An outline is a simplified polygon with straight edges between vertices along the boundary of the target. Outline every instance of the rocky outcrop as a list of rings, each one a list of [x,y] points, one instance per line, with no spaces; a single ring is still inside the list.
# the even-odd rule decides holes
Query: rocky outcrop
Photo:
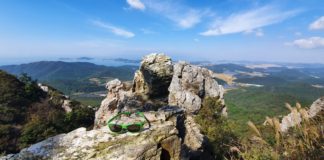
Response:
[[[213,72],[207,69],[185,63],[186,62],[180,62],[174,65],[174,72],[173,76],[172,81],[169,87],[169,94],[168,99],[169,105],[178,106],[183,108],[189,112],[196,113],[201,107],[204,97],[219,97],[223,99],[224,90],[222,86],[218,85],[215,77]]]
[[[206,139],[200,131],[199,126],[194,120],[194,113],[198,112],[205,97],[218,97],[223,101],[223,88],[217,83],[213,72],[207,69],[199,67],[182,62],[173,65],[171,59],[163,54],[151,54],[144,57],[142,61],[139,69],[135,74],[132,86],[131,88],[126,85],[117,79],[111,81],[107,83],[106,87],[108,91],[107,97],[102,102],[100,108],[96,111],[94,130],[86,131],[83,127],[72,132],[53,137],[24,149],[20,153],[13,155],[9,155],[4,158],[13,159],[104,159],[163,159],[211,159],[211,154],[208,153],[206,147]],[[150,122],[150,126],[146,125],[144,131],[137,134],[118,134],[110,132],[107,126],[107,121],[114,115],[122,111],[142,111]]]
[[[134,92],[147,95],[151,98],[166,96],[168,93],[168,89],[167,89],[170,84],[172,78],[173,72],[173,67],[172,63],[171,58],[163,54],[158,54],[154,53],[146,56],[142,60],[140,68],[135,74],[133,86],[133,92]]]
[[[101,102],[101,104],[100,108],[96,111],[95,118],[95,124],[94,128],[96,129],[106,125],[107,121],[111,116],[120,111],[121,111],[121,108],[126,104],[124,104],[127,98],[132,96],[132,93],[129,91],[125,91],[125,86],[120,80],[116,79],[107,83],[106,88],[108,89],[108,93],[106,98]]]
[[[157,99],[161,98],[163,102],[163,97],[167,97],[169,84],[170,84],[173,72],[173,67],[171,59],[167,56],[163,54],[158,54],[154,53],[146,56],[142,60],[140,68],[135,73],[133,83],[131,89],[126,87],[126,85],[117,79],[114,80],[107,83],[106,87],[108,91],[107,97],[103,100],[99,109],[96,113],[95,128],[99,128],[106,125],[106,121],[114,114],[123,110],[138,110],[157,109],[156,105],[160,105],[161,102],[156,102],[160,100],[150,101],[153,99]]]

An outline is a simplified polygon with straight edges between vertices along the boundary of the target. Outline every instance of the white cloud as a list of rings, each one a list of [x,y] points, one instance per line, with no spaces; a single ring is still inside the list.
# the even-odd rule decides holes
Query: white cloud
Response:
[[[200,23],[203,16],[210,14],[210,12],[206,10],[200,10],[192,8],[189,7],[176,2],[177,1],[164,0],[166,1],[156,0],[143,0],[144,3],[148,10],[149,10],[157,14],[161,15],[174,22],[178,26],[183,29],[186,29],[191,28]]]
[[[243,32],[245,34],[253,34],[258,37],[263,37],[264,35],[264,34],[263,30],[259,28],[259,29],[252,30],[248,30]]]
[[[281,11],[272,6],[265,6],[263,7],[241,13],[237,13],[233,14],[226,18],[221,20],[217,19],[211,26],[209,29],[201,33],[200,34],[204,36],[215,36],[229,34],[245,32],[251,30],[252,30],[263,27],[273,24],[278,23],[284,20],[297,14],[299,11],[295,10],[289,11]],[[259,35],[262,35],[260,31]]]
[[[141,29],[142,33],[147,34],[155,34],[158,33],[150,29],[144,28]]]
[[[131,7],[135,9],[141,10],[145,10],[146,7],[145,6],[140,0],[127,0],[127,2],[130,6]]]
[[[105,23],[101,21],[95,20],[93,20],[92,23],[94,25],[101,28],[108,30],[108,31],[113,33],[113,34],[127,38],[131,38],[135,36],[135,34],[131,32],[115,26]]]
[[[292,41],[294,42],[286,43],[286,45],[293,46],[298,46],[296,47],[307,49],[320,48],[324,47],[324,38],[320,37],[309,37],[311,38],[299,39]]]
[[[302,36],[302,33],[300,32],[295,32],[294,35],[297,36]]]
[[[197,11],[193,10],[186,13],[188,14],[183,17],[173,17],[175,18],[174,21],[176,21],[180,27],[185,28],[190,28],[197,24],[201,21],[201,14]]]
[[[263,37],[264,36],[264,32],[260,29],[258,30],[256,30],[255,35],[258,37]]]
[[[309,29],[312,30],[317,30],[324,29],[324,16],[321,17],[309,25]]]

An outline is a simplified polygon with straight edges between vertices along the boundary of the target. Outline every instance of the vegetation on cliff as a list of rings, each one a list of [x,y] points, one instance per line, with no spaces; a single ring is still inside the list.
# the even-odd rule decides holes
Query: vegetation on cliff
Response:
[[[324,150],[323,146],[324,140],[323,132],[324,114],[323,110],[318,113],[315,117],[311,118],[306,110],[300,107],[301,105],[297,104],[295,108],[288,107],[292,113],[294,112],[301,115],[302,120],[300,124],[290,128],[287,132],[281,132],[280,127],[279,119],[275,117],[266,119],[267,125],[260,127],[256,127],[251,121],[248,124],[253,133],[248,140],[243,143],[243,147],[241,155],[243,159],[272,159],[276,160],[283,159],[322,159],[323,157]],[[293,117],[293,120],[298,118],[297,117]]]
[[[266,125],[256,125],[250,121],[242,126],[249,130],[246,134],[244,138],[238,138],[239,136],[235,130],[242,123],[236,123],[221,116],[221,111],[224,106],[220,103],[219,99],[207,97],[204,101],[203,105],[197,116],[195,118],[196,122],[200,125],[202,133],[206,136],[209,141],[209,150],[214,153],[216,159],[244,159],[248,160],[253,159],[269,159],[273,160],[286,159],[321,159],[322,154],[324,151],[323,147],[324,139],[323,133],[324,113],[322,109],[315,117],[310,118],[310,116],[306,109],[301,107],[301,106],[298,102],[295,108],[288,107],[292,113],[296,112],[292,115],[301,115],[301,123],[291,128],[286,132],[282,131],[280,128],[281,126],[279,117],[274,116],[273,118],[265,117]],[[293,121],[299,117],[293,117]]]
[[[45,92],[38,87],[36,80],[32,80],[28,75],[22,74],[18,79],[14,76],[0,70],[0,145],[0,153],[14,153],[19,151],[20,149],[54,135],[61,133],[67,132],[80,127],[91,127],[94,119],[94,111],[90,108],[83,106],[78,102],[73,101],[69,104],[72,109],[72,112],[66,113],[61,106],[62,106],[63,96],[60,92],[50,87],[49,92]]]
[[[225,106],[220,102],[219,97],[207,97],[204,101],[202,107],[199,112],[195,118],[195,121],[200,125],[202,133],[207,137],[209,141],[209,145],[208,149],[215,155],[216,159],[224,159],[229,157],[232,156],[230,152],[230,147],[236,145],[237,139],[236,135],[233,132],[232,126],[228,120],[224,117],[220,114],[222,114],[222,110]]]

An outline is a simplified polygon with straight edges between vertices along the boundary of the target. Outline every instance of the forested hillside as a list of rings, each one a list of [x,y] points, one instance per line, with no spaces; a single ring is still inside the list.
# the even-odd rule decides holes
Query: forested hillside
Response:
[[[0,70],[0,144],[1,142],[0,153],[14,153],[25,147],[51,136],[67,132],[79,127],[91,127],[94,119],[94,110],[86,106],[82,106],[78,101],[70,101],[69,106],[72,110],[71,112],[66,112],[62,107],[64,100],[67,100],[62,93],[50,87],[47,92],[39,88],[37,81],[33,80],[25,74],[19,77],[19,79],[12,75]]]
[[[136,66],[123,66],[117,67],[98,65],[90,63],[84,62],[73,62],[51,61],[41,61],[32,63],[17,65],[0,66],[0,69],[7,71],[7,72],[18,76],[23,73],[27,73],[29,75],[33,78],[50,85],[62,91],[66,94],[70,94],[76,92],[89,92],[100,91],[105,90],[104,85],[107,80],[114,78],[118,78],[122,80],[131,80],[134,72],[137,68]]]

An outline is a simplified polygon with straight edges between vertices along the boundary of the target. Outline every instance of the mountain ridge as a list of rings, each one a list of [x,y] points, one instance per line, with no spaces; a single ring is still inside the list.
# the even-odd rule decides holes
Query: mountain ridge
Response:
[[[122,80],[131,80],[133,74],[138,67],[129,65],[116,67],[112,66],[97,65],[92,63],[86,62],[74,62],[52,61],[39,61],[41,62],[36,62],[18,65],[12,65],[0,66],[0,69],[4,70],[8,72],[17,76],[23,73],[26,73],[34,79],[36,79],[45,84],[48,84],[62,91],[66,94],[70,94],[74,92],[78,92],[83,91],[87,92],[92,91],[101,91],[105,90],[104,84],[100,85],[95,84],[91,82],[90,78],[98,78],[104,82],[113,78],[118,78]]]

